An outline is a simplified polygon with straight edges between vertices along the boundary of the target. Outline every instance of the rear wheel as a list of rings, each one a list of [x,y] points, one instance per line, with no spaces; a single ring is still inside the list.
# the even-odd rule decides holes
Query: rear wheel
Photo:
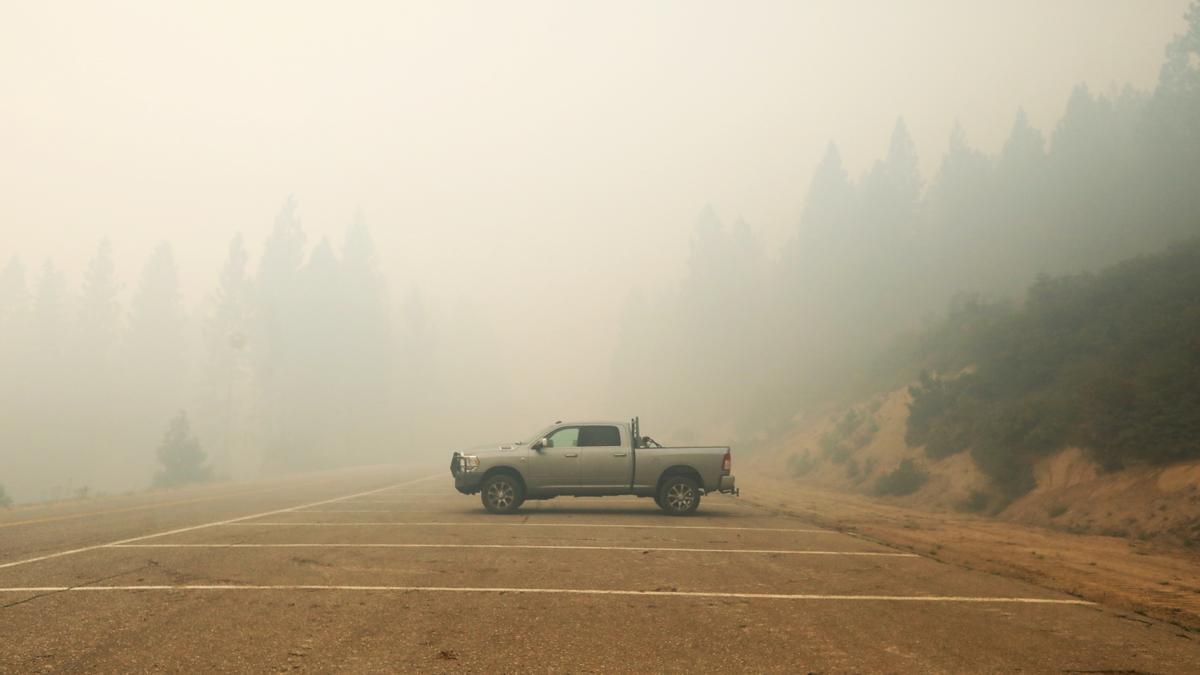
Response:
[[[503,473],[492,476],[485,480],[481,488],[481,500],[485,508],[491,513],[502,514],[512,513],[519,507],[524,500],[523,490],[519,481],[512,475]]]
[[[687,515],[695,512],[699,505],[701,497],[698,484],[686,476],[677,475],[667,477],[663,482],[656,500],[661,508],[668,513],[674,515]]]

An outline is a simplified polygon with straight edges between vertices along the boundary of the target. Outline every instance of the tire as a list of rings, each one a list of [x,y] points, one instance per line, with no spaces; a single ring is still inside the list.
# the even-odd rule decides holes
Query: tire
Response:
[[[524,501],[523,489],[520,481],[510,474],[501,473],[492,476],[485,480],[481,487],[480,493],[482,503],[486,510],[494,514],[507,514],[515,512]]]
[[[698,484],[690,478],[680,475],[675,475],[666,477],[661,486],[656,501],[663,510],[672,515],[689,515],[695,512],[699,505],[701,496]]]

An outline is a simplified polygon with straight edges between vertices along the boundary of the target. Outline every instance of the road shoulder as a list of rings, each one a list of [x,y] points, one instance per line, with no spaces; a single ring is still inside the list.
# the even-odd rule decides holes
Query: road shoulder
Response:
[[[890,505],[864,497],[827,492],[754,470],[747,471],[744,464],[738,475],[745,501],[773,511],[801,518],[816,525],[850,533],[957,566],[1013,578],[1080,597],[1129,613],[1130,620],[1148,617],[1172,623],[1194,638],[1200,631],[1200,552],[1118,537],[1076,534],[951,512],[924,511]]]

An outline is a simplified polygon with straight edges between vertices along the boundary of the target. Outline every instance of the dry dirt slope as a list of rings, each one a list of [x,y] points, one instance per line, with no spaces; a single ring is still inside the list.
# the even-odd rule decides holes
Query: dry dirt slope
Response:
[[[1036,489],[990,516],[972,511],[983,507],[989,484],[966,453],[935,462],[925,458],[920,448],[908,448],[904,441],[908,396],[904,388],[800,424],[793,433],[761,450],[738,471],[752,501],[964,566],[1020,578],[1200,630],[1200,461],[1164,467],[1139,467],[1105,474],[1078,449],[1067,448],[1035,466]],[[875,496],[880,479],[907,459],[929,476],[925,483],[909,496]]]
[[[802,425],[762,454],[767,470],[790,477],[804,486],[875,497],[880,480],[907,459],[929,478],[910,495],[879,497],[887,503],[936,511],[991,513],[1001,520],[1040,525],[1074,533],[1102,534],[1200,547],[1200,460],[1163,467],[1137,467],[1107,473],[1077,448],[1067,448],[1035,465],[1036,489],[1000,510],[985,477],[975,466],[967,451],[936,462],[925,457],[921,448],[909,448],[904,441],[909,399],[906,387],[851,407],[833,411]]]

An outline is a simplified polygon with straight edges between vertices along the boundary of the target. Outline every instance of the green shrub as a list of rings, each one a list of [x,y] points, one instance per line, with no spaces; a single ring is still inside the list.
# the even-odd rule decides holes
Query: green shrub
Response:
[[[928,474],[917,467],[911,458],[904,458],[895,470],[880,477],[876,483],[874,493],[881,496],[902,496],[912,494],[921,488],[928,479]]]
[[[855,409],[850,409],[837,421],[833,429],[826,433],[819,439],[818,444],[824,456],[837,465],[848,461],[853,453],[867,445],[872,439],[880,426],[869,414],[862,413]]]
[[[988,494],[979,490],[972,490],[966,498],[956,504],[956,510],[973,513],[980,513],[986,510],[990,507],[992,501]]]
[[[974,461],[1008,500],[1033,488],[1032,465],[1037,459],[1069,445],[1081,446],[1104,467],[1113,469],[1136,463],[1164,463],[1200,457],[1200,300],[1200,243],[1199,239],[1156,255],[1127,261],[1096,274],[1037,279],[1020,310],[974,308],[954,313],[928,335],[930,351],[944,350],[940,363],[950,371],[974,364],[974,373],[946,380],[926,372],[912,388],[906,442],[912,447],[923,446],[928,457],[940,459],[969,449]]]
[[[830,432],[821,436],[821,437],[818,441],[818,446],[821,450],[824,456],[828,457],[835,453],[839,446],[839,438],[834,432]]]
[[[870,476],[875,471],[877,464],[877,458],[873,457],[865,459],[862,465],[862,477],[865,478]]]
[[[855,480],[860,477],[860,468],[858,462],[853,458],[849,458],[846,464],[846,473],[848,479]]]
[[[810,451],[806,449],[801,453],[796,453],[791,456],[788,461],[788,468],[791,474],[795,477],[801,477],[808,474],[815,466],[815,461],[811,458]]]
[[[13,502],[11,498],[7,493],[3,485],[0,483],[0,508],[7,508],[11,507]]]
[[[180,412],[171,422],[157,453],[162,469],[156,474],[154,482],[157,487],[170,487],[211,480],[213,471],[206,463],[207,456],[191,431],[186,412]]]

